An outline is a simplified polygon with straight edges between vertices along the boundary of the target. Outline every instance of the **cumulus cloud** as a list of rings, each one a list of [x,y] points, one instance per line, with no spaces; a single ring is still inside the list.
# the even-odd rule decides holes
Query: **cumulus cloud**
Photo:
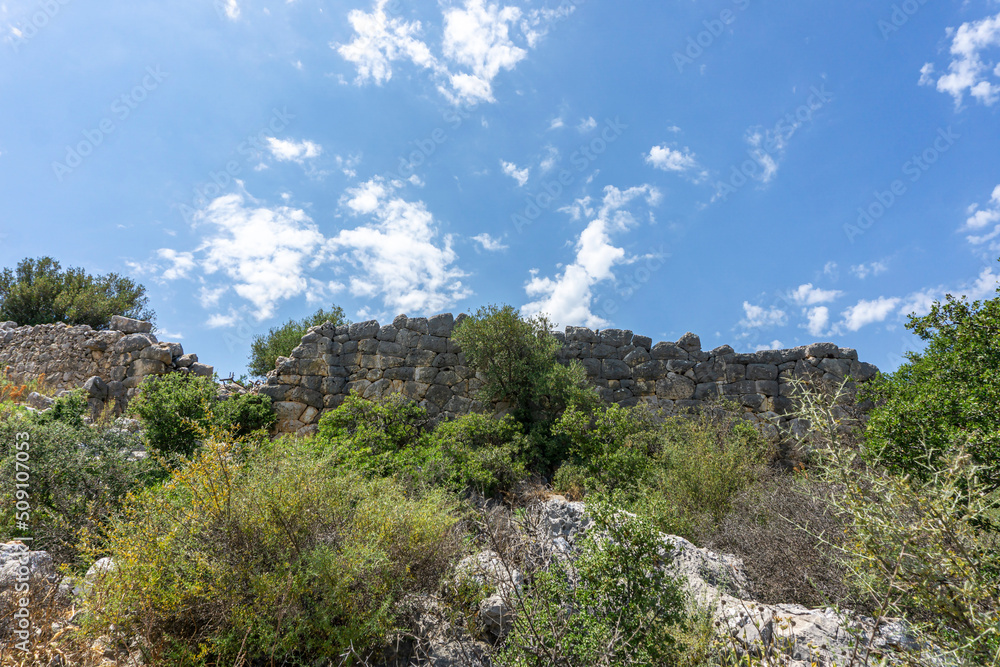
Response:
[[[933,63],[926,63],[921,69],[920,85],[935,85],[938,91],[947,93],[954,97],[956,108],[961,108],[965,93],[987,106],[995,104],[1000,97],[1000,87],[996,80],[1000,78],[1000,66],[984,60],[983,54],[992,47],[1000,47],[1000,13],[994,16],[962,24],[957,30],[949,28],[947,33],[952,39],[950,50],[952,58],[948,65],[948,73],[937,77]]]
[[[206,229],[207,233],[198,250],[200,268],[208,275],[220,273],[228,277],[233,283],[232,287],[238,295],[253,304],[257,319],[262,320],[272,316],[278,301],[301,295],[306,287],[306,274],[324,240],[314,223],[303,211],[284,206],[273,208],[256,206],[239,192],[217,198],[195,214],[195,226]]]
[[[700,169],[694,154],[686,146],[682,149],[674,149],[665,145],[653,146],[645,157],[645,162],[657,169],[670,172],[683,173]],[[702,173],[702,176],[707,177],[707,173]]]
[[[769,343],[765,344],[760,344],[755,347],[755,351],[771,350],[775,350],[782,349],[782,344],[780,340],[775,339]]]
[[[227,18],[234,21],[238,19],[241,12],[237,0],[216,0],[218,9],[219,7]]]
[[[317,157],[321,154],[322,150],[321,146],[311,141],[305,140],[297,143],[290,140],[280,140],[274,137],[266,137],[268,148],[273,156],[280,161],[291,161],[299,164],[303,164],[305,160]]]
[[[422,29],[420,21],[408,22],[398,17],[390,18],[385,11],[390,0],[377,0],[371,12],[355,9],[348,12],[348,20],[355,32],[355,38],[348,44],[332,45],[345,60],[354,64],[357,70],[356,83],[360,85],[370,80],[379,85],[391,79],[393,61],[408,60],[419,67],[437,70],[441,67],[426,44],[418,38]]]
[[[387,308],[394,312],[428,312],[445,310],[472,293],[460,280],[467,275],[454,265],[457,258],[450,235],[441,235],[433,217],[422,201],[410,202],[397,195],[393,185],[380,179],[374,179],[348,191],[342,203],[354,215],[369,218],[366,222],[352,229],[344,229],[326,242],[326,255],[343,265],[349,265],[353,270],[346,286],[353,296],[363,298],[379,297]]]
[[[829,308],[825,306],[818,306],[808,310],[807,317],[807,323],[806,327],[809,333],[814,336],[821,336],[827,328],[830,319]]]
[[[507,249],[509,246],[502,244],[502,239],[493,237],[487,233],[481,233],[471,238],[481,246],[483,250],[493,252]]]
[[[593,130],[597,127],[597,123],[596,119],[592,117],[588,117],[580,121],[577,126],[577,130],[581,133],[585,133]]]
[[[514,179],[520,187],[524,187],[529,179],[529,168],[519,169],[516,164],[501,160],[500,163],[504,174]]]
[[[787,321],[787,314],[782,310],[775,306],[767,308],[744,301],[743,306],[745,317],[738,323],[745,328],[759,328],[784,325]]]
[[[814,287],[811,283],[807,283],[800,286],[790,293],[789,298],[798,305],[809,306],[830,302],[842,296],[843,292],[836,290],[825,290]]]
[[[866,264],[853,265],[850,270],[853,275],[863,280],[870,276],[877,276],[888,270],[888,265],[883,261],[877,261]]]
[[[630,209],[636,199],[643,199],[648,206],[656,205],[661,197],[659,191],[648,184],[623,190],[610,186],[606,186],[600,208],[595,211],[588,202],[576,202],[575,215],[595,216],[581,233],[575,245],[576,254],[573,262],[553,278],[540,276],[538,270],[533,270],[525,288],[528,297],[534,300],[521,307],[525,315],[547,314],[555,324],[584,325],[590,327],[604,327],[608,322],[592,311],[593,289],[598,283],[614,280],[614,266],[629,261],[625,249],[612,244],[611,234],[624,232],[638,224]]]
[[[969,216],[961,230],[968,233],[967,240],[974,245],[978,246],[994,240],[1000,235],[1000,184],[993,189],[990,201],[980,209],[979,204],[973,204],[968,210]],[[996,244],[991,244],[990,249],[992,250],[997,248]]]
[[[902,300],[898,298],[879,297],[874,300],[862,300],[842,312],[842,318],[841,327],[852,332],[870,324],[884,321],[896,308]]]
[[[501,6],[481,0],[464,0],[463,6],[453,6],[443,9],[443,28],[439,57],[433,54],[430,46],[423,40],[421,22],[388,17],[385,7],[390,0],[376,0],[371,12],[354,9],[348,15],[348,20],[355,32],[353,40],[346,44],[331,44],[343,58],[355,65],[357,72],[356,83],[360,85],[370,81],[379,86],[392,78],[394,61],[408,61],[432,73],[439,91],[452,102],[472,104],[495,101],[492,82],[502,71],[511,70],[528,55],[528,49],[534,48],[553,22],[572,13],[573,7],[524,11],[514,6]],[[523,35],[523,45],[516,44],[512,37],[512,27]]]
[[[170,263],[168,267],[164,269],[160,277],[165,280],[174,280],[188,277],[191,271],[195,269],[197,265],[191,252],[179,252],[175,250],[167,248],[157,250],[158,257],[165,260]]]

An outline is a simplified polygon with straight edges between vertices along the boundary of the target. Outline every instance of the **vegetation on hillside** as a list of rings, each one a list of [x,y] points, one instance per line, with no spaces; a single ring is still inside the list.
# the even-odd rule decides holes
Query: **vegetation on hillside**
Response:
[[[34,548],[48,548],[75,573],[100,556],[112,556],[117,569],[94,582],[85,626],[59,636],[52,645],[87,657],[90,643],[114,630],[144,647],[149,665],[372,664],[391,646],[415,646],[428,639],[428,614],[486,643],[494,665],[772,665],[775,656],[737,656],[663,568],[671,556],[660,548],[659,531],[680,535],[702,546],[737,554],[746,563],[758,601],[849,607],[877,618],[903,617],[924,646],[960,665],[1000,665],[1000,496],[995,477],[1000,424],[990,406],[1000,394],[997,359],[999,298],[972,305],[950,298],[910,325],[929,345],[896,373],[875,382],[864,397],[876,399],[868,419],[859,419],[851,400],[802,383],[797,397],[812,431],[801,445],[804,464],[785,472],[772,465],[775,452],[735,405],[680,416],[599,403],[576,368],[556,362],[557,346],[543,319],[522,320],[511,307],[485,307],[455,330],[467,359],[486,379],[481,398],[506,404],[509,414],[472,414],[439,424],[402,395],[371,403],[353,395],[323,415],[315,437],[262,437],[273,416],[268,405],[249,399],[218,401],[209,380],[176,376],[147,381],[133,407],[145,426],[142,436],[75,420],[72,400],[54,416],[41,419],[11,399],[24,393],[12,387],[0,407],[4,522],[17,500],[12,484],[14,431],[29,431],[38,486],[32,488]],[[538,499],[554,491],[585,500],[599,531],[614,540],[582,539],[576,561],[540,558],[537,542],[519,531]],[[479,604],[494,591],[488,584],[458,584],[451,574],[460,558],[491,548],[526,575],[508,635],[498,636],[482,629]],[[128,455],[141,442],[153,452],[147,459]],[[870,645],[849,663],[865,664]]]
[[[149,307],[145,287],[124,276],[113,273],[93,276],[81,268],[70,268],[63,270],[59,262],[49,257],[27,258],[20,261],[15,269],[5,268],[0,274],[0,321],[14,321],[21,325],[33,325],[63,322],[73,325],[86,324],[95,329],[108,329],[112,316],[117,315],[153,322],[155,315]]]

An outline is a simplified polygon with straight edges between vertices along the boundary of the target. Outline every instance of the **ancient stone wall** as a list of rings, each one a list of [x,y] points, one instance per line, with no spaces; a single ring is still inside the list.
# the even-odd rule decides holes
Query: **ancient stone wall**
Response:
[[[113,402],[117,410],[122,411],[144,377],[174,372],[213,376],[213,367],[199,363],[196,354],[185,354],[180,343],[160,342],[151,332],[151,323],[114,316],[110,330],[97,331],[86,325],[70,326],[63,323],[20,327],[14,322],[0,322],[0,366],[15,383],[40,378],[52,393],[87,386],[93,409],[104,407],[96,403]]]
[[[689,332],[676,342],[657,342],[627,330],[568,327],[555,335],[562,341],[561,360],[578,359],[604,399],[627,406],[642,402],[674,413],[697,407],[720,396],[738,402],[752,419],[778,425],[792,408],[790,379],[797,378],[868,381],[878,370],[872,365],[859,361],[856,351],[825,342],[789,349],[737,354],[729,345],[703,352],[699,337]],[[280,432],[311,433],[323,412],[337,407],[352,390],[371,400],[399,392],[423,405],[433,417],[450,417],[485,407],[474,399],[483,381],[468,365],[458,345],[450,338],[454,325],[464,317],[444,314],[428,318],[396,317],[390,326],[371,321],[336,327],[329,324],[311,328],[288,358],[280,358],[259,392],[272,397],[278,412]]]

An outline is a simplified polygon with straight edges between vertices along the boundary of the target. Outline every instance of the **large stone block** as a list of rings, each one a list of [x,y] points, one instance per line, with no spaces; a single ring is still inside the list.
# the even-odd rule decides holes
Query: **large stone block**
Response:
[[[454,319],[452,313],[442,313],[434,316],[428,319],[428,333],[433,336],[448,337],[451,335],[454,325]]]
[[[398,334],[399,329],[393,325],[386,325],[381,327],[376,336],[377,340],[389,342],[396,342],[396,338]]]
[[[433,384],[427,390],[425,396],[426,400],[441,408],[450,400],[453,395],[453,393],[449,387],[439,384]]]
[[[679,359],[686,360],[690,358],[686,351],[677,345],[667,342],[660,342],[653,346],[651,353],[651,357],[655,360],[664,360]]]
[[[415,367],[422,367],[431,366],[438,355],[439,354],[431,350],[411,350],[407,355],[405,359],[405,365]]]
[[[113,315],[110,324],[110,328],[115,331],[119,331],[126,334],[149,333],[152,331],[152,323],[117,315]]]
[[[691,332],[687,332],[678,340],[677,345],[682,349],[689,353],[701,352],[701,342],[699,336]]]
[[[822,358],[838,356],[840,348],[835,344],[831,342],[821,342],[808,345],[805,349],[805,356]]]
[[[425,335],[421,335],[416,346],[421,350],[431,350],[437,353],[443,353],[448,351],[448,343],[449,339],[439,336]]]
[[[597,342],[598,338],[596,332],[584,327],[579,327],[567,326],[565,330],[565,335],[567,342],[572,342],[577,341],[587,343],[592,343]]]
[[[602,343],[616,348],[631,344],[633,336],[633,332],[629,330],[613,329],[606,329],[599,332],[599,338]]]
[[[666,377],[656,381],[655,390],[656,396],[662,399],[679,400],[690,399],[695,395],[696,387],[695,382],[683,376],[671,373]]]
[[[369,321],[354,323],[349,326],[349,336],[352,341],[359,341],[368,338],[374,338],[378,333],[381,328],[377,320],[369,320]]]
[[[167,367],[163,362],[149,359],[137,359],[128,367],[127,376],[141,377],[149,375],[158,375],[166,373]]]
[[[778,373],[778,367],[772,364],[758,364],[747,364],[746,371],[746,380],[776,380]]]
[[[408,318],[406,328],[421,334],[428,334],[429,332],[428,318]]]
[[[273,402],[280,402],[284,400],[288,392],[292,387],[285,385],[262,385],[257,389],[257,393],[271,398]]]

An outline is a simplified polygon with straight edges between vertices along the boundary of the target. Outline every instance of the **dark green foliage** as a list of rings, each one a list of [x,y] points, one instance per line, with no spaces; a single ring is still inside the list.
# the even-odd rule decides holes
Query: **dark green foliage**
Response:
[[[531,590],[515,603],[516,613],[511,634],[504,645],[499,664],[515,667],[539,667],[551,665],[665,665],[674,663],[679,649],[672,634],[685,619],[685,603],[678,581],[665,572],[669,559],[655,528],[647,521],[598,504],[592,504],[587,507],[597,526],[584,537],[580,556],[572,563],[559,559],[547,569],[536,574]]]
[[[84,424],[83,419],[87,411],[88,406],[83,389],[78,389],[64,396],[57,398],[50,409],[38,414],[35,418],[40,424],[58,422],[79,428]]]
[[[317,438],[318,446],[330,451],[343,467],[360,471],[370,476],[395,476],[417,486],[444,488],[457,493],[472,491],[488,496],[511,489],[527,475],[522,458],[526,441],[517,422],[509,417],[498,419],[483,415],[471,414],[443,423],[431,430],[426,410],[401,395],[394,395],[381,402],[368,401],[352,393],[338,408],[328,413],[320,420]]]
[[[158,466],[151,460],[130,460],[131,451],[142,449],[138,435],[114,429],[82,427],[63,419],[29,419],[14,410],[0,419],[0,535],[15,535],[22,531],[14,531],[17,473],[26,469],[17,467],[15,440],[16,433],[24,434],[16,442],[28,444],[20,453],[27,455],[28,483],[31,522],[29,531],[23,533],[34,537],[33,548],[48,550],[58,562],[78,562],[81,535],[99,530],[99,524],[119,509],[126,495],[159,475]]]
[[[6,267],[0,275],[0,320],[12,320],[23,326],[61,322],[74,325],[85,324],[95,329],[107,329],[114,314],[152,322],[155,314],[147,307],[148,301],[144,287],[128,278],[114,273],[92,277],[81,268],[61,269],[61,264],[48,256],[35,259],[25,258],[14,271]]]
[[[251,343],[250,361],[247,369],[253,377],[262,377],[275,368],[277,357],[288,356],[297,345],[310,327],[330,322],[338,326],[350,323],[341,307],[334,305],[328,310],[321,309],[312,315],[299,320],[290,320],[281,326],[272,328],[265,334],[255,336]]]
[[[231,428],[236,437],[247,436],[259,430],[269,431],[277,420],[270,397],[257,394],[241,394],[216,403],[213,412],[216,423],[225,428]]]
[[[893,374],[881,377],[864,392],[863,397],[876,401],[866,430],[867,448],[874,457],[893,471],[927,477],[943,455],[963,447],[979,466],[989,488],[1000,488],[1000,297],[973,303],[947,295],[945,303],[936,302],[929,313],[924,317],[911,316],[907,327],[928,343],[924,352],[908,354],[908,361]]]
[[[217,387],[211,378],[172,373],[164,375],[147,377],[141,385],[139,395],[130,403],[130,411],[142,420],[148,446],[161,453],[191,456],[211,426],[233,431],[235,436],[244,436],[272,426],[276,420],[269,396],[243,395],[223,401],[218,398]]]
[[[469,364],[486,377],[481,392],[482,399],[492,402],[502,401],[510,404],[516,417],[524,423],[550,420],[572,403],[594,404],[595,394],[586,384],[584,368],[577,362],[567,365],[560,364],[556,357],[561,343],[551,335],[549,321],[541,316],[523,319],[513,307],[491,305],[482,308],[459,324],[452,335],[463,351]]]

